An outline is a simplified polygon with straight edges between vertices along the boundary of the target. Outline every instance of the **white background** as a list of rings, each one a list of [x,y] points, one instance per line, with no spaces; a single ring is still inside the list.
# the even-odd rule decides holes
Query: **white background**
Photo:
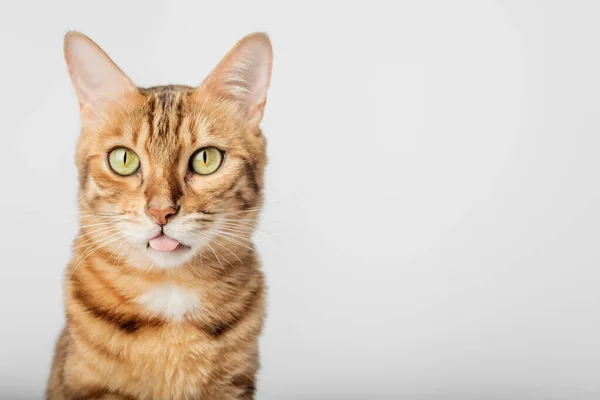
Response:
[[[0,272],[0,399],[40,399],[44,390],[55,340],[62,325],[62,275],[76,231],[76,173],[73,154],[79,129],[78,109],[62,56],[62,38],[67,29],[81,30],[97,41],[139,86],[173,83],[197,84],[238,39],[254,30],[270,33],[275,52],[273,77],[263,129],[268,141],[267,206],[257,240],[269,284],[269,318],[262,340],[262,365],[258,399],[441,399],[479,400],[484,399],[600,399],[599,212],[600,3],[592,1],[486,1],[292,2],[50,1],[3,2],[0,8],[1,211]]]

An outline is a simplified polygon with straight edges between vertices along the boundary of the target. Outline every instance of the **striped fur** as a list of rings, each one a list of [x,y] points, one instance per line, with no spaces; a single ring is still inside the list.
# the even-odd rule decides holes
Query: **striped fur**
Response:
[[[265,303],[265,283],[251,238],[262,202],[264,168],[266,163],[265,140],[258,126],[256,112],[262,116],[264,101],[253,108],[231,96],[225,85],[219,87],[219,76],[238,50],[257,40],[268,46],[266,35],[258,34],[243,39],[199,88],[174,85],[135,89],[90,111],[82,99],[82,133],[77,147],[76,160],[79,171],[81,225],[80,234],[75,240],[72,260],[65,273],[65,307],[67,323],[58,341],[46,396],[49,400],[100,399],[253,399],[258,367],[258,337],[263,326]],[[157,207],[175,206],[179,213],[164,227],[186,240],[192,254],[186,258],[164,261],[150,257],[139,232],[154,225],[144,211],[150,205]],[[107,168],[106,154],[116,146],[125,146],[137,152],[142,164],[139,174],[127,177],[117,176]],[[225,152],[224,162],[218,173],[202,177],[189,170],[189,159],[196,150],[205,146],[217,146]]]

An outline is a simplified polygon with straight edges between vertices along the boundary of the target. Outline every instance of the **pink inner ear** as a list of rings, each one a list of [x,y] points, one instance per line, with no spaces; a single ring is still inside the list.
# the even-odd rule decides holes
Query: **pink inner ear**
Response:
[[[137,89],[131,81],[106,54],[101,48],[85,35],[74,32],[66,35],[64,47],[68,68],[77,97],[80,103],[80,110],[85,114],[89,114],[85,106],[94,108],[104,103],[116,100]]]
[[[248,124],[258,124],[262,118],[263,110],[270,80],[272,59],[272,50],[268,37],[263,34],[251,34],[239,42],[224,58],[205,81],[205,86],[216,92],[237,102],[247,111]]]

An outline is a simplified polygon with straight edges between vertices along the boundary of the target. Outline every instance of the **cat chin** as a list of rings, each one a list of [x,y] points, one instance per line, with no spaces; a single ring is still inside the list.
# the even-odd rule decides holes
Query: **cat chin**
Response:
[[[182,248],[174,250],[169,252],[159,251],[148,248],[147,252],[149,260],[154,263],[156,267],[167,269],[172,268],[176,268],[182,265],[191,259],[195,253],[192,249],[188,248]]]
[[[168,252],[159,251],[149,248],[136,252],[129,257],[131,264],[135,267],[146,270],[151,268],[166,269],[171,269],[179,267],[190,261],[197,252],[197,250],[185,247]]]

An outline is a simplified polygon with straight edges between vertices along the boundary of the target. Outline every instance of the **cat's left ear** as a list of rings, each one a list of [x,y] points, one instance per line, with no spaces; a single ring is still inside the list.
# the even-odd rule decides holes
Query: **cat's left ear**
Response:
[[[88,120],[100,115],[107,104],[119,100],[128,94],[138,90],[132,82],[96,43],[86,36],[78,32],[68,32],[64,40],[64,53],[71,79],[80,105],[82,120]]]
[[[267,93],[270,81],[272,65],[272,47],[268,36],[264,33],[253,33],[240,40],[227,54],[197,90],[207,96],[220,96],[233,101],[237,104],[244,115],[248,126],[253,128],[257,127],[263,116]]]

